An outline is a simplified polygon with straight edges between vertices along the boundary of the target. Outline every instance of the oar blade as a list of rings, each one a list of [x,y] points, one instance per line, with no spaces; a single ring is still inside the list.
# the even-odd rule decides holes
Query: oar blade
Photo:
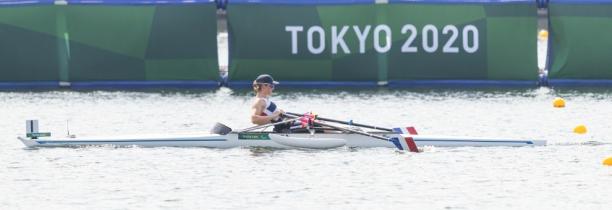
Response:
[[[407,135],[400,135],[399,139],[398,137],[391,138],[390,141],[400,150],[404,150],[418,153],[419,151],[417,146],[414,140],[411,136]]]
[[[402,127],[392,128],[393,132],[400,134],[405,134],[418,135],[418,134],[415,128],[411,126],[407,126],[409,127]]]
[[[225,135],[231,132],[232,130],[231,128],[221,123],[217,122],[210,131],[210,133],[214,134]]]

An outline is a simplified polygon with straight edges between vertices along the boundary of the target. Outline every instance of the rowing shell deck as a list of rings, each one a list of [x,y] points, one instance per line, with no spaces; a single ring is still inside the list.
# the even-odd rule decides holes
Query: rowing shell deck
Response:
[[[96,145],[134,146],[149,147],[202,147],[217,148],[250,147],[295,148],[325,149],[345,146],[350,147],[382,147],[395,148],[396,146],[391,142],[353,133],[317,133],[313,135],[306,133],[299,133],[285,134],[262,132],[252,132],[240,133],[232,132],[225,135],[214,134],[182,135],[107,137],[75,138],[34,137],[17,137],[28,147],[74,147]],[[546,140],[530,140],[495,138],[465,137],[437,136],[399,134],[391,132],[387,133],[375,133],[375,134],[391,138],[395,137],[401,139],[412,138],[418,147],[426,146],[447,147],[453,147],[470,146],[477,147],[500,146],[541,146],[546,144]]]

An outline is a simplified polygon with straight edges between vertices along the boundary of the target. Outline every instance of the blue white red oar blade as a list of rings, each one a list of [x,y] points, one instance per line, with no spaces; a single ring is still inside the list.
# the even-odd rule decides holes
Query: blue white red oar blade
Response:
[[[414,140],[413,139],[410,135],[402,135],[404,134],[400,135],[400,138],[395,137],[390,139],[391,142],[400,150],[406,150],[412,152],[416,152],[418,153],[419,151]]]
[[[418,148],[412,136],[408,135],[400,135],[402,136],[404,140],[403,142],[406,143],[406,144],[411,152],[419,152]]]
[[[418,134],[415,128],[411,126],[407,126],[409,127],[402,127],[392,128],[393,132],[400,134],[405,134],[418,135]]]
[[[388,140],[393,143],[396,147],[396,148],[400,150],[404,150],[404,148],[403,148],[401,143],[399,142],[399,138],[395,137],[391,138]]]

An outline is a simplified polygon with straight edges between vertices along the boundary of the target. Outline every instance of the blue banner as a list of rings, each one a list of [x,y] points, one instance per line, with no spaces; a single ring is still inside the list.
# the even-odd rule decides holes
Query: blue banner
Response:
[[[54,0],[33,0],[29,1],[19,0],[0,0],[0,6],[4,6],[21,5],[47,5],[54,4]]]
[[[376,0],[229,0],[229,4],[258,4],[273,5],[271,4],[280,5],[322,5],[345,4],[374,4]]]
[[[526,3],[530,4],[534,3],[535,0],[389,0],[389,3],[413,3],[434,4],[498,4],[519,3]]]
[[[213,0],[67,0],[68,4],[85,4],[92,5],[90,4],[108,5],[156,5],[175,4],[173,5],[182,4],[208,4],[208,3],[212,4],[216,2]]]
[[[64,1],[48,0],[0,0],[0,6],[23,5],[42,5],[63,4],[89,4],[112,5],[152,5],[175,4],[190,4],[215,3],[215,0],[68,0]]]
[[[549,4],[612,4],[612,0],[548,0]]]

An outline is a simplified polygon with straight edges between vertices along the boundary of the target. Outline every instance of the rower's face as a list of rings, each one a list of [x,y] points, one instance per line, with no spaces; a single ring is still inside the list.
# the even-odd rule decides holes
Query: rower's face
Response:
[[[274,89],[275,88],[274,84],[263,84],[264,89],[262,90],[264,90],[268,93],[271,93]]]

